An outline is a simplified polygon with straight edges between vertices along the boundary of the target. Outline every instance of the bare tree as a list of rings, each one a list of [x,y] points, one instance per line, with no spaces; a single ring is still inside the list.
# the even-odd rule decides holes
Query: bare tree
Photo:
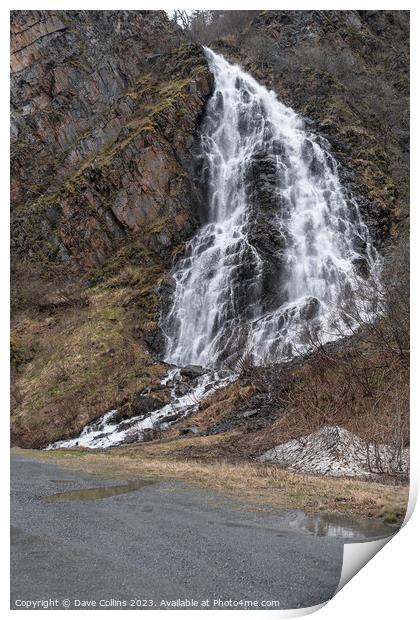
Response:
[[[191,17],[192,19],[191,11],[183,10],[174,10],[172,16],[172,20],[178,24],[183,28],[187,30],[188,29],[190,29],[191,25]]]
[[[269,361],[255,368],[249,352],[245,352],[238,367],[242,380],[252,383],[257,392],[265,393],[278,417],[271,430],[278,443],[292,439],[299,439],[325,426],[337,426],[346,428],[364,441],[366,446],[364,458],[373,473],[397,476],[406,475],[405,449],[409,442],[409,254],[407,241],[403,239],[385,256],[381,279],[371,276],[360,277],[360,281],[351,296],[347,290],[337,307],[337,320],[327,333],[310,323],[300,336],[301,342],[306,344],[307,350],[303,353],[301,348],[295,350],[294,361],[276,365]]]

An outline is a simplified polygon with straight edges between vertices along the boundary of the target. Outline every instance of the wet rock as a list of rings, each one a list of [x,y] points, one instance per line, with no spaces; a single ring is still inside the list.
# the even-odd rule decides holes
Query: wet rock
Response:
[[[181,375],[189,379],[195,379],[204,375],[207,371],[206,369],[200,366],[191,364],[181,368]]]
[[[180,430],[180,435],[200,435],[201,433],[197,426],[191,426]]]
[[[183,383],[178,383],[175,388],[175,393],[177,397],[181,397],[186,395],[190,390],[189,386]]]
[[[164,335],[162,331],[158,325],[150,329],[144,329],[142,333],[143,335],[143,339],[148,348],[157,355],[163,355],[164,350],[165,346],[165,340]]]
[[[169,423],[179,419],[181,417],[182,413],[181,411],[179,412],[174,412],[173,414],[167,415],[161,420],[159,421],[162,423]]]
[[[314,318],[318,313],[320,306],[319,300],[315,298],[310,298],[312,299],[308,300],[300,310],[300,314],[301,318],[308,321]]]
[[[241,412],[241,417],[246,418],[251,418],[257,416],[259,412],[258,409],[250,409],[252,410],[248,410],[242,413]]]
[[[358,258],[353,260],[353,265],[354,265],[356,269],[358,274],[363,278],[368,279],[370,274],[369,271],[369,267],[366,259],[364,258]]]
[[[134,415],[133,412],[132,408],[131,403],[125,403],[125,404],[118,408],[112,417],[111,420],[112,423],[118,423]]]
[[[141,394],[137,394],[134,398],[131,405],[132,414],[137,416],[141,415],[145,415],[154,411],[161,408],[163,405],[162,401]]]
[[[135,443],[142,440],[144,435],[134,430],[131,432],[127,433],[127,434],[124,440],[124,445],[126,444],[130,444]]]

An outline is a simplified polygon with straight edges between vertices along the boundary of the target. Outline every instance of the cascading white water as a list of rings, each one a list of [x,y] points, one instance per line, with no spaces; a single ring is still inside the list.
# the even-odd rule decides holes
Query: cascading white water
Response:
[[[307,130],[303,119],[239,67],[229,63],[221,56],[206,48],[206,55],[215,80],[214,92],[208,103],[201,133],[201,148],[204,158],[204,176],[207,188],[204,224],[187,245],[185,255],[172,272],[175,286],[171,308],[161,323],[166,337],[166,361],[180,365],[192,363],[212,368],[225,359],[249,351],[256,362],[286,359],[307,346],[302,332],[308,324],[317,331],[319,338],[333,340],[332,331],[343,331],[345,325],[336,310],[349,298],[354,298],[361,279],[360,271],[375,273],[377,257],[356,202],[340,183],[336,162],[329,152],[328,143]]]
[[[235,378],[231,374],[220,372],[207,372],[196,379],[188,389],[179,394],[178,389],[181,384],[185,388],[179,368],[171,368],[160,383],[171,388],[171,402],[146,415],[140,415],[118,421],[118,410],[110,410],[97,420],[87,425],[78,437],[58,441],[48,445],[45,449],[50,450],[61,448],[84,447],[92,449],[102,449],[143,440],[145,431],[156,429],[165,429],[175,420],[179,420],[197,410],[201,399],[210,395],[217,389],[227,385]]]
[[[203,225],[187,245],[185,254],[172,271],[175,287],[170,308],[161,321],[166,338],[166,361],[177,366],[196,364],[213,369],[194,380],[185,394],[176,390],[182,383],[179,368],[171,369],[162,383],[172,388],[172,402],[146,416],[137,416],[127,420],[115,421],[116,411],[111,411],[86,427],[79,437],[50,444],[47,449],[77,446],[104,448],[143,439],[146,429],[163,428],[196,410],[200,400],[235,379],[234,373],[216,370],[221,363],[249,351],[256,362],[285,360],[308,346],[302,333],[308,324],[324,340],[330,340],[347,329],[349,317],[343,318],[337,310],[356,298],[362,277],[358,272],[376,274],[378,260],[356,202],[340,183],[336,162],[329,152],[328,143],[307,130],[303,119],[242,70],[207,49],[206,53],[215,81],[214,92],[208,103],[201,131],[201,149],[203,182],[207,192],[203,207],[205,218]],[[367,308],[363,303],[358,311],[365,314]]]

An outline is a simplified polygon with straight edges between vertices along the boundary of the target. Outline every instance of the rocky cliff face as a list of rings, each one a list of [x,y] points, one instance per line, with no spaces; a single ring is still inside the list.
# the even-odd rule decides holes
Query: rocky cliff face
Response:
[[[187,233],[191,218],[188,208],[189,188],[182,161],[190,145],[204,101],[211,89],[211,78],[200,47],[185,41],[163,12],[23,11],[13,13],[11,22],[12,112],[12,154],[13,248],[19,256],[65,262],[78,268],[101,265],[115,245],[114,241],[125,236],[127,232],[137,232],[159,217],[170,218],[172,226],[161,238],[162,245],[169,244],[168,233]]]
[[[171,258],[196,225],[191,202],[194,190],[188,171],[189,152],[204,104],[212,88],[212,78],[200,46],[190,42],[179,28],[170,23],[164,11],[15,11],[11,17],[11,59],[12,139],[11,151],[13,300],[12,351],[14,367],[12,433],[14,441],[22,445],[44,445],[50,440],[79,431],[83,425],[117,402],[126,402],[158,380],[163,370],[149,354],[145,341],[153,339],[160,307],[156,289],[170,264]]]

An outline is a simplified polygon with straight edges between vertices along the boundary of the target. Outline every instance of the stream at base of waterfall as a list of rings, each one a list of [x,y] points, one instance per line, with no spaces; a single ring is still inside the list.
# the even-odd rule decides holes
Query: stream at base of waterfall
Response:
[[[219,371],[205,371],[191,380],[188,388],[182,373],[182,368],[171,368],[165,377],[161,380],[161,384],[171,389],[171,402],[150,413],[120,420],[116,420],[118,413],[117,409],[108,412],[97,420],[86,426],[78,437],[53,443],[48,446],[47,450],[60,448],[83,447],[94,449],[101,449],[142,441],[147,431],[155,429],[165,430],[172,424],[189,415],[197,410],[202,399],[206,398],[219,389],[227,385],[237,377],[234,373]],[[179,392],[182,385],[181,395]]]

